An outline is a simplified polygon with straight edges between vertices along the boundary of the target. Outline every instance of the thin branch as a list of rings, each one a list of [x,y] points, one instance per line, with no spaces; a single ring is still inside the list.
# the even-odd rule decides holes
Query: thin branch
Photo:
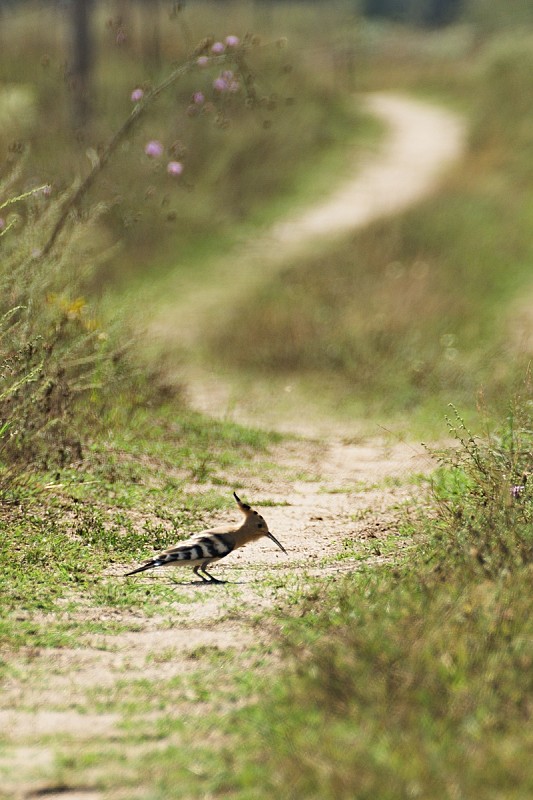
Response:
[[[0,204],[0,210],[19,201],[27,198],[39,192],[41,192],[49,188],[49,184],[44,184],[40,186],[18,195],[7,200]]]

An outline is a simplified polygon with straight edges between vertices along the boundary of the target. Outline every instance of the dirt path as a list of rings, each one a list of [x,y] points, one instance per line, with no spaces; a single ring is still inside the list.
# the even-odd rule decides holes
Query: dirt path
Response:
[[[258,508],[289,553],[287,557],[266,540],[236,552],[211,569],[226,585],[200,584],[187,570],[123,578],[131,564],[113,565],[102,580],[115,587],[125,580],[134,580],[148,592],[157,583],[168,595],[160,616],[146,617],[137,611],[80,604],[79,619],[85,625],[109,622],[110,633],[84,634],[76,648],[24,648],[19,656],[10,679],[3,684],[0,705],[0,799],[21,800],[41,796],[56,800],[131,800],[131,789],[103,791],[91,788],[102,780],[109,785],[107,760],[100,755],[104,773],[90,768],[77,783],[58,778],[56,759],[75,762],[84,749],[118,752],[127,762],[160,747],[157,736],[139,745],[139,734],[128,740],[132,714],[122,710],[131,694],[135,700],[140,682],[148,694],[175,683],[172,702],[140,716],[137,725],[142,731],[170,714],[191,721],[186,745],[191,745],[196,715],[213,711],[211,700],[198,702],[198,688],[219,680],[219,663],[229,675],[248,668],[264,670],[279,657],[270,649],[278,615],[286,616],[295,598],[314,598],[317,576],[333,583],[343,574],[380,563],[413,544],[400,528],[417,491],[411,477],[428,471],[432,464],[422,447],[373,441],[367,443],[291,441],[276,446],[270,456],[284,469],[284,478],[277,470],[255,478],[233,475],[235,481],[247,480],[246,498]],[[240,515],[235,508],[213,516],[213,522],[235,521]],[[73,621],[72,614],[55,614],[34,621]],[[112,630],[117,625],[127,628],[122,634]]]
[[[160,310],[151,325],[151,333],[171,347],[181,346],[186,350],[200,341],[206,321],[219,309],[228,306],[300,253],[327,247],[331,239],[386,215],[397,213],[430,193],[444,172],[459,156],[464,146],[465,128],[462,119],[448,110],[404,96],[384,93],[368,95],[364,102],[369,110],[381,120],[387,131],[380,147],[362,156],[359,151],[344,181],[319,203],[298,212],[248,241],[217,263],[212,273],[202,277],[201,282],[185,281],[179,275],[175,287],[169,287],[170,302]],[[198,375],[191,375],[191,381],[196,383]]]
[[[444,170],[458,158],[464,145],[464,127],[461,119],[442,108],[393,94],[378,93],[368,96],[365,106],[383,122],[388,130],[383,147],[357,165],[354,173],[323,202],[274,227],[271,233],[280,253],[287,252],[280,248],[308,245],[318,239],[335,235],[360,227],[382,216],[397,213],[431,192]]]
[[[200,585],[179,572],[174,585],[168,574],[137,577],[148,588],[156,581],[168,582],[169,602],[161,618],[148,618],[115,608],[109,619],[129,627],[126,633],[86,636],[80,648],[33,652],[4,687],[0,704],[0,729],[8,745],[0,756],[0,797],[21,798],[46,795],[51,800],[100,800],[130,796],[127,791],[108,793],[59,785],[54,794],[54,754],[67,754],[88,743],[115,743],[126,735],[117,709],[93,710],[92,699],[97,691],[128,692],[128,685],[138,680],[162,682],[197,672],[213,652],[245,654],[250,645],[268,641],[269,631],[254,624],[259,615],[285,610],[291,598],[312,593],[314,576],[321,575],[334,581],[338,575],[384,559],[412,543],[401,533],[400,520],[419,489],[416,476],[429,471],[431,464],[423,448],[399,443],[391,446],[384,438],[353,441],[338,431],[325,440],[316,437],[282,443],[266,456],[276,467],[257,478],[236,474],[226,475],[228,498],[234,486],[247,486],[243,496],[263,513],[271,528],[290,553],[287,559],[267,541],[242,549],[216,567],[215,574],[229,582],[222,586]],[[400,209],[431,191],[440,174],[461,152],[464,133],[461,122],[451,113],[405,98],[379,94],[368,99],[369,105],[390,128],[382,148],[372,155],[324,202],[278,225],[218,267],[211,289],[192,285],[158,319],[154,331],[169,343],[176,334],[175,317],[180,319],[180,339],[186,329],[191,347],[198,339],[205,316],[215,306],[232,301],[236,291],[247,291],[259,275],[278,268],[290,254]],[[191,370],[192,400],[198,408],[219,415],[228,415],[232,386]],[[181,715],[195,714],[195,704],[184,691],[175,698]],[[102,621],[102,608],[80,610],[84,620]],[[106,579],[118,583],[128,563],[111,568]],[[233,508],[207,522],[234,521],[238,516]],[[232,416],[242,419],[246,412],[232,404]]]
[[[448,168],[459,158],[465,143],[465,125],[460,117],[444,108],[395,94],[377,93],[368,96],[364,101],[369,110],[379,118],[387,130],[379,147],[363,156],[358,152],[344,181],[319,203],[298,212],[248,241],[220,260],[200,282],[178,278],[176,285],[168,288],[169,303],[158,310],[149,327],[150,333],[170,353],[180,353],[176,370],[170,369],[170,379],[186,385],[188,402],[203,413],[246,423],[314,436],[339,432],[339,424],[308,408],[304,420],[299,410],[301,400],[295,386],[281,388],[283,396],[266,383],[252,386],[242,382],[242,376],[231,376],[202,361],[201,346],[203,331],[224,314],[224,310],[252,293],[257,286],[299,254],[329,247],[332,239],[382,217],[397,213],[431,193]]]

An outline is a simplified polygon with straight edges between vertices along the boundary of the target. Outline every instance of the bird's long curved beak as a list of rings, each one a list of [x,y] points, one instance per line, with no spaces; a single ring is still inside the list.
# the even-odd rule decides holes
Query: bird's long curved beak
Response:
[[[266,534],[284,553],[288,555],[287,552],[280,542],[279,542],[273,534],[269,532],[269,533]]]

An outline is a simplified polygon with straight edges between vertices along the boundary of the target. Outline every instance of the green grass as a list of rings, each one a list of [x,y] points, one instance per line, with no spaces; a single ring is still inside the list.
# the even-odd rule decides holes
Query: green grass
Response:
[[[263,796],[275,792],[282,796],[323,797],[410,797],[415,791],[420,797],[486,796],[525,797],[530,792],[533,778],[529,764],[530,737],[524,733],[531,696],[531,636],[530,605],[526,597],[529,571],[495,584],[465,584],[459,577],[447,578],[446,584],[418,572],[400,578],[374,571],[356,581],[350,580],[329,598],[327,611],[313,614],[312,625],[299,624],[291,634],[294,665],[282,682],[270,690],[268,703],[250,713],[250,727],[269,733],[256,747],[267,761],[264,773]]]
[[[56,637],[69,636],[77,629],[82,633],[84,624],[68,623],[68,614],[79,604],[131,610],[140,608],[147,617],[160,614],[165,605],[177,602],[180,593],[156,582],[149,587],[105,576],[106,570],[118,563],[121,571],[174,541],[204,527],[215,512],[233,506],[231,494],[216,487],[218,483],[233,482],[235,489],[246,492],[248,488],[226,474],[245,469],[250,480],[264,466],[255,458],[259,452],[266,459],[281,436],[204,419],[199,415],[172,407],[157,413],[139,410],[122,428],[115,427],[114,433],[94,443],[82,464],[34,476],[31,482],[12,487],[11,505],[4,507],[0,524],[0,583],[3,600],[1,637],[4,645],[18,647],[27,641],[31,623],[21,627],[16,614],[19,610],[26,616],[36,613],[50,615],[46,625],[37,624],[33,635],[41,645],[49,634],[51,647]],[[272,476],[281,471],[271,464]],[[191,485],[197,485],[197,491],[191,493]]]
[[[243,339],[232,331],[244,371],[260,370],[283,386],[282,368],[328,388],[337,402],[390,414],[402,409],[405,431],[414,432],[414,408],[440,417],[450,401],[471,397],[482,381],[507,409],[501,422],[485,421],[474,434],[452,408],[449,431],[457,443],[433,477],[430,504],[424,477],[401,478],[418,493],[421,507],[395,508],[401,537],[370,538],[357,546],[346,536],[342,553],[315,565],[357,563],[352,575],[319,579],[298,569],[282,583],[279,570],[269,569],[257,590],[269,611],[247,619],[239,583],[227,586],[214,632],[246,620],[247,631],[258,636],[255,646],[223,649],[209,643],[191,647],[179,675],[164,675],[178,655],[171,645],[152,651],[140,666],[116,668],[111,686],[86,688],[77,680],[76,657],[89,651],[121,656],[121,635],[190,625],[207,594],[158,579],[121,580],[125,569],[185,533],[203,528],[232,505],[230,486],[247,493],[258,477],[272,487],[305,478],[278,463],[279,435],[212,420],[184,410],[180,396],[163,400],[164,388],[121,365],[122,374],[75,406],[74,422],[84,456],[31,462],[32,470],[13,481],[5,451],[0,522],[0,669],[5,701],[31,713],[42,708],[88,716],[84,745],[66,733],[13,735],[1,731],[0,796],[10,797],[23,760],[25,781],[45,790],[85,789],[152,800],[210,796],[295,798],[526,798],[533,790],[531,718],[533,647],[531,584],[533,500],[529,477],[533,427],[530,386],[525,384],[516,403],[507,404],[511,357],[503,333],[506,309],[517,296],[528,296],[531,222],[528,103],[502,107],[507,92],[523,89],[522,58],[507,47],[486,57],[484,78],[491,90],[479,98],[472,135],[475,150],[439,196],[417,209],[347,240],[330,256],[295,265],[261,299],[278,334],[269,342],[250,324]],[[414,87],[438,95],[451,73],[448,91],[461,106],[472,87],[453,94],[459,67],[447,56]],[[424,50],[418,62],[388,68],[405,87],[430,55]],[[90,733],[91,713],[117,715],[117,725],[106,734]],[[61,676],[73,683],[55,702],[35,697]],[[45,325],[81,323],[56,308]],[[43,300],[48,274],[33,286],[30,297]],[[370,503],[352,521],[376,518]],[[371,487],[354,483],[353,490],[386,489],[392,480]],[[376,83],[384,80],[386,61],[382,50]],[[509,132],[497,115],[514,113]],[[15,345],[24,354],[23,336]],[[513,498],[515,484],[525,488]]]
[[[331,247],[327,252],[295,259],[235,308],[232,316],[211,332],[210,344],[214,360],[223,362],[226,367],[283,381],[297,374],[298,384],[324,382],[324,394],[333,396],[329,404],[371,408],[371,414],[429,417],[436,403],[456,402],[473,408],[479,388],[491,399],[508,396],[517,377],[524,376],[530,353],[516,345],[521,332],[512,326],[516,303],[528,296],[533,255],[530,233],[532,222],[530,151],[531,109],[528,78],[531,62],[528,37],[487,45],[481,55],[466,61],[470,95],[471,146],[463,160],[436,195],[398,217],[381,221]],[[259,306],[265,325],[254,327],[252,317]]]

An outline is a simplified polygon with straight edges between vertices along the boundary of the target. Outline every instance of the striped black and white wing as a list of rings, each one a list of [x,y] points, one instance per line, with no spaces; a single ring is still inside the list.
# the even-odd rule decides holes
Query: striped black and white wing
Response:
[[[234,537],[229,533],[224,533],[213,531],[205,531],[195,535],[188,540],[181,542],[159,554],[138,568],[126,574],[129,576],[149,569],[170,566],[189,566],[194,567],[199,564],[210,563],[225,557],[234,549],[235,544]]]
[[[235,540],[231,533],[214,531],[205,531],[192,537],[189,543],[191,550],[191,559],[194,558],[197,563],[202,563],[214,561],[223,558],[233,551],[235,544]]]

